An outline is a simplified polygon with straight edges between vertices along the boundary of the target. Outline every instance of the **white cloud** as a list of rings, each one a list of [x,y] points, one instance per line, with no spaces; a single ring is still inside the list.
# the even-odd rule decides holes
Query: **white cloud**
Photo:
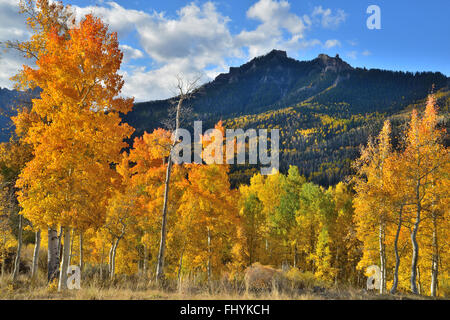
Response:
[[[150,14],[142,11],[128,10],[113,2],[108,2],[106,7],[94,7],[76,8],[78,15],[93,13],[103,18],[113,31],[117,31],[120,38],[136,30],[139,44],[145,52],[153,61],[152,69],[135,67],[132,65],[124,66],[123,74],[126,81],[124,88],[124,94],[134,96],[138,101],[142,100],[167,98],[172,95],[176,75],[182,74],[188,78],[192,78],[199,74],[205,74],[205,80],[209,80],[211,75],[216,75],[216,72],[203,71],[211,65],[215,65],[217,69],[224,70],[226,63],[225,58],[243,56],[242,50],[235,47],[233,38],[228,29],[229,18],[220,14],[211,1],[199,6],[194,3],[189,4],[177,11],[177,16],[173,18],[166,17],[164,13],[154,12]],[[120,48],[124,51],[125,63],[144,56],[143,52],[130,46],[124,45]]]
[[[177,83],[176,76],[180,75],[189,81],[200,75],[203,82],[209,80],[209,79],[205,73],[188,64],[188,60],[181,60],[180,63],[173,62],[175,63],[166,64],[159,68],[149,70],[145,67],[139,67],[131,66],[129,71],[127,70],[122,72],[125,82],[123,92],[126,96],[134,96],[136,101],[146,101],[150,100],[164,99],[176,95],[174,90]]]
[[[30,34],[26,27],[24,16],[19,14],[19,9],[16,0],[0,0],[0,43],[9,40],[23,40],[28,38]],[[3,45],[0,49],[0,87],[6,87],[11,88],[13,84],[9,79],[9,78],[17,73],[25,62],[25,59],[19,54],[11,50],[4,50]]]
[[[215,4],[208,2],[201,7],[193,3],[188,5],[177,12],[179,18],[175,19],[169,19],[162,15],[154,16],[144,23],[137,25],[137,30],[139,34],[141,44],[146,52],[154,59],[158,62],[162,62],[169,63],[177,59],[188,60],[200,69],[211,63],[221,63],[225,52],[231,56],[237,53],[233,45],[233,39],[228,29],[227,25],[229,18],[222,16],[216,9]]]
[[[119,47],[122,51],[124,55],[124,57],[123,62],[126,63],[132,60],[142,58],[144,57],[144,53],[140,50],[132,47],[128,45],[119,45]]]
[[[30,63],[17,52],[9,50],[5,52],[0,52],[0,87],[4,87],[11,88],[13,87],[13,82],[9,79],[18,73],[22,67],[23,64]]]
[[[325,48],[329,49],[337,46],[340,47],[341,45],[340,41],[336,39],[329,39],[331,40],[327,40],[324,45]]]
[[[301,41],[307,28],[311,25],[311,19],[307,16],[300,17],[290,11],[290,4],[286,1],[260,0],[247,10],[247,17],[251,19],[258,20],[260,23],[255,30],[250,31],[244,30],[236,37],[236,42],[237,46],[242,46],[248,48],[250,58],[263,54],[274,48],[289,50],[290,49],[296,49],[304,47],[307,43]],[[287,31],[290,36],[286,41],[283,36],[283,31]]]
[[[287,30],[294,35],[297,34],[302,34],[305,28],[302,19],[296,15],[290,12],[290,4],[286,1],[282,1],[278,2],[273,0],[260,0],[247,10],[247,17],[253,19],[259,20],[265,25],[267,25],[277,29],[282,28]]]
[[[363,56],[368,56],[372,54],[369,50],[364,50],[362,53]]]
[[[346,20],[347,15],[342,9],[338,9],[335,14],[333,14],[331,9],[323,9],[322,6],[319,6],[314,8],[312,15],[312,17],[316,19],[320,19],[321,23],[324,28],[335,28],[339,26],[340,24]]]
[[[15,39],[20,40],[25,39],[29,36],[29,32],[26,27],[25,21],[25,17],[19,13],[18,1],[14,0],[0,0],[0,41]]]
[[[92,14],[101,18],[108,24],[111,29],[118,33],[119,39],[127,36],[130,32],[134,31],[136,27],[149,19],[152,16],[143,11],[131,9],[127,9],[114,2],[106,2],[106,6],[89,6],[85,7],[73,6],[72,7],[76,12],[78,19],[88,14]]]

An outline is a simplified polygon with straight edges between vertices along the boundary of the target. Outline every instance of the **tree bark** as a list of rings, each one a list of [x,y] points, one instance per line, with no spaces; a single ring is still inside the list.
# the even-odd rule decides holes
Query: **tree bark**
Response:
[[[34,278],[37,276],[38,270],[39,254],[40,250],[41,236],[41,230],[37,230],[35,233],[35,243],[33,255],[32,270],[31,277]]]
[[[109,251],[108,272],[110,278],[111,276],[111,272],[112,268],[111,270],[112,264],[112,256],[114,245],[114,241],[112,241],[110,250]]]
[[[208,281],[209,287],[211,284],[211,233],[209,227],[208,230],[208,236],[207,240],[208,246],[208,254],[207,271]]]
[[[147,245],[144,244],[144,255],[143,268],[143,272],[144,276],[146,276],[148,272],[148,249]]]
[[[399,219],[395,237],[394,242],[394,249],[396,260],[395,266],[393,283],[392,287],[390,291],[391,294],[395,294],[397,289],[398,283],[398,274],[400,263],[400,258],[398,250],[398,241],[402,226],[402,220],[403,206],[401,206],[399,213]]]
[[[421,277],[420,268],[421,267],[417,266],[417,272],[418,288],[418,294],[421,295],[422,293],[422,286]]]
[[[432,216],[433,220],[433,225],[432,246],[433,252],[432,256],[431,277],[431,283],[430,294],[432,297],[436,297],[437,295],[438,277],[438,271],[439,253],[438,248],[437,227],[437,219],[436,214],[434,211]]]
[[[102,281],[103,277],[103,273],[104,259],[103,260],[104,254],[104,243],[102,243],[102,247],[101,260],[100,270],[99,272],[100,278]]]
[[[169,153],[168,160],[168,164],[166,172],[163,207],[162,214],[162,220],[161,231],[160,244],[157,262],[156,277],[156,281],[157,283],[164,278],[164,268],[165,250],[166,244],[167,214],[167,210],[169,193],[169,189],[170,179],[172,167],[172,160],[171,153],[177,142],[173,140]],[[181,108],[183,101],[183,93],[178,102],[176,112],[176,117],[175,134],[178,130],[180,125],[180,114]]]
[[[295,242],[294,249],[294,258],[293,265],[295,269],[297,266],[297,245]]]
[[[60,227],[58,238],[58,261],[61,261],[61,252],[62,248],[61,244],[63,232],[63,227]]]
[[[15,282],[19,273],[20,266],[20,262],[22,246],[22,236],[23,222],[23,218],[21,214],[19,214],[19,218],[18,237],[18,241],[17,252],[14,263],[14,267],[12,275],[12,281]]]
[[[6,254],[4,255],[2,255],[2,258],[1,273],[2,278],[5,274],[5,264]],[[3,236],[3,243],[6,243],[6,233],[4,233]]]
[[[164,266],[166,237],[167,219],[167,207],[168,201],[169,187],[172,165],[172,160],[169,154],[168,160],[168,164],[166,174],[165,184],[164,197],[163,209],[162,218],[161,235],[159,252],[158,257],[156,275],[156,282],[160,281],[164,276]]]
[[[58,249],[58,244],[59,238],[58,240],[57,232],[55,229],[49,228],[48,231],[48,281],[49,283],[53,281],[54,279],[58,277],[59,258]]]
[[[3,260],[1,270],[1,276],[3,277],[5,274],[5,260]]]
[[[83,233],[84,232],[80,231],[79,238],[79,263],[80,271],[82,272],[84,268],[84,264],[83,245]]]
[[[111,253],[111,257],[110,266],[111,264],[110,271],[110,279],[113,280],[115,276],[115,264],[116,252],[120,239],[119,237],[114,243],[112,247]]]
[[[72,229],[71,234],[71,239],[69,253],[68,266],[72,265],[71,264],[73,253],[73,248],[74,236],[74,232]]]
[[[67,281],[68,277],[67,273],[69,264],[70,257],[71,237],[71,231],[69,228],[65,227],[63,231],[64,231],[64,241],[62,257],[60,272],[59,278],[58,291],[61,291],[67,289]]]
[[[334,264],[338,267],[336,269],[335,282],[335,286],[337,287],[339,281],[340,271],[341,269],[339,265],[339,244],[336,249],[336,260],[335,258],[336,264]]]
[[[421,219],[421,213],[420,190],[420,182],[417,182],[416,189],[416,220],[414,224],[413,230],[411,234],[411,239],[413,251],[412,257],[411,270],[411,275],[410,279],[411,289],[412,293],[419,294],[416,282],[417,272],[417,266],[419,254],[419,247],[416,239]]]
[[[379,231],[379,249],[381,269],[381,274],[380,289],[380,294],[385,294],[386,284],[386,264],[385,243],[385,231],[384,222],[382,221],[380,222]]]

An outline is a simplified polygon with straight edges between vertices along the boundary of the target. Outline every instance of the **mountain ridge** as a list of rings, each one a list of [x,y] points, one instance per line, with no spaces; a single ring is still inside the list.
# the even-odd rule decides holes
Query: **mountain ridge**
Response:
[[[281,109],[308,100],[317,100],[321,103],[347,101],[351,106],[352,112],[363,112],[375,109],[397,111],[413,102],[425,98],[434,83],[437,90],[448,85],[449,79],[441,73],[429,72],[409,72],[356,68],[341,59],[339,55],[332,57],[321,53],[314,60],[301,61],[288,57],[286,51],[272,50],[267,54],[257,57],[238,67],[230,67],[228,73],[221,73],[213,80],[200,86],[194,98],[187,102],[193,107],[194,114],[198,119],[215,121],[245,114],[255,114],[269,110]],[[125,121],[137,128],[137,135],[162,125],[159,121],[167,116],[166,111],[177,97],[173,97],[169,99],[136,103],[133,111],[125,116]]]

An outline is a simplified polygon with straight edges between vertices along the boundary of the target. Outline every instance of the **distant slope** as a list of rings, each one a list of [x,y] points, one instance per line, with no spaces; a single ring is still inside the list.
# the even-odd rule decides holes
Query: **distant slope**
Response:
[[[298,166],[301,173],[317,183],[324,185],[332,185],[340,181],[351,173],[351,163],[359,154],[360,145],[366,144],[369,135],[377,135],[385,119],[390,119],[393,126],[393,142],[397,144],[396,138],[400,130],[404,130],[410,118],[412,108],[423,111],[427,100],[423,99],[395,113],[377,112],[361,114],[349,112],[349,106],[345,103],[332,103],[325,105],[315,102],[303,102],[294,106],[278,110],[270,111],[255,115],[250,115],[238,117],[225,121],[225,126],[235,128],[276,128],[280,130],[280,155],[281,171],[286,171],[290,164]],[[450,90],[446,87],[435,93],[440,110],[440,122],[442,126],[447,128],[447,136],[444,143],[449,146],[450,120]],[[244,182],[248,182],[250,177],[257,169],[247,166],[233,167],[231,177],[234,185]]]
[[[278,128],[281,132],[281,170],[285,172],[290,164],[299,166],[301,173],[314,181],[323,185],[335,184],[351,172],[350,164],[358,155],[360,145],[366,143],[369,135],[377,133],[386,118],[393,117],[394,130],[399,130],[406,120],[405,108],[415,104],[417,108],[422,106],[433,85],[441,96],[439,103],[447,103],[448,111],[448,88],[449,78],[440,73],[424,72],[417,73],[405,72],[395,72],[386,70],[354,68],[337,56],[333,58],[322,54],[312,61],[298,61],[287,57],[286,52],[274,50],[268,54],[254,59],[238,68],[230,68],[229,73],[219,75],[215,80],[200,87],[194,98],[187,103],[193,107],[193,117],[205,121],[204,129],[222,118],[228,128]],[[167,111],[173,100],[163,100],[136,104],[134,110],[126,116],[125,120],[137,129],[137,135],[161,126],[161,120],[167,116]],[[250,166],[234,166],[232,170],[231,180],[234,185],[247,181],[258,168]]]
[[[17,107],[25,103],[29,103],[32,97],[36,97],[38,94],[38,90],[33,91],[21,92],[23,91],[10,90],[6,88],[0,88],[0,142],[4,142],[9,140],[11,133],[13,129],[13,125],[10,117],[16,115],[16,111]]]
[[[20,99],[21,93],[15,90],[11,90],[4,88],[0,88],[0,142],[4,142],[9,140],[10,135],[12,128],[12,123],[10,117],[15,114],[14,110],[14,106],[17,100]]]

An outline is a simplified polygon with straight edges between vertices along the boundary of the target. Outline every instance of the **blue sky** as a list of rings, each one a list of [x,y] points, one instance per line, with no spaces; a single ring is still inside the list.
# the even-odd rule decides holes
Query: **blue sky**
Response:
[[[122,71],[126,82],[124,93],[135,97],[137,101],[165,98],[171,95],[176,74],[181,74],[187,78],[201,74],[203,81],[210,81],[219,73],[228,71],[229,66],[238,66],[256,56],[266,53],[274,48],[286,50],[289,56],[301,60],[313,60],[320,52],[334,56],[337,52],[342,58],[353,66],[410,71],[439,71],[450,76],[450,17],[450,0],[411,1],[403,0],[347,0],[343,1],[329,0],[252,0],[183,1],[179,0],[153,1],[131,1],[65,0],[64,3],[73,5],[78,17],[91,12],[102,17],[119,36],[119,40],[125,55]],[[15,35],[18,39],[30,36],[23,27],[23,17],[14,14],[16,0],[0,0],[0,41]],[[3,54],[0,58],[0,86],[10,88],[9,75],[22,60],[10,54]],[[365,24],[369,14],[365,12],[369,5],[378,5],[381,10],[381,30],[369,30]]]

